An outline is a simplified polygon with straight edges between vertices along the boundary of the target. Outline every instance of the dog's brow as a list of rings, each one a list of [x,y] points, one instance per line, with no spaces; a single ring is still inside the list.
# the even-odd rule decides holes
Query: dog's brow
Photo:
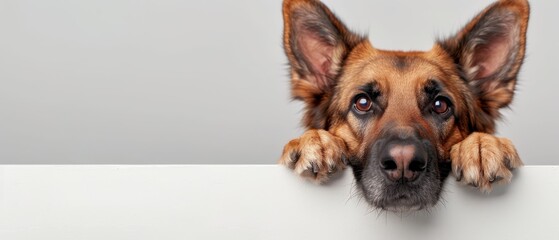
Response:
[[[360,90],[370,95],[370,97],[374,97],[372,98],[379,96],[380,94],[381,93],[377,82],[373,80],[373,81],[363,85],[359,87],[359,91]]]
[[[418,105],[420,109],[423,109],[434,99],[442,92],[442,85],[439,80],[433,79],[428,79],[425,83],[423,87],[423,92],[418,92]]]
[[[428,97],[429,96],[431,98],[435,97],[436,95],[440,93],[442,89],[439,81],[434,79],[429,79],[426,83],[424,87],[424,90]]]

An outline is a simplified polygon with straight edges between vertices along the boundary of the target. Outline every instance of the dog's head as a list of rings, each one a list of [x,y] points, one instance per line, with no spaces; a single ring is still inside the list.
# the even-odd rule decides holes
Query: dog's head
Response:
[[[475,131],[493,133],[500,109],[512,102],[518,72],[524,57],[526,32],[529,13],[528,3],[524,0],[504,0],[494,3],[484,10],[454,36],[437,41],[431,50],[410,52],[381,50],[373,47],[367,37],[353,33],[323,4],[314,0],[285,0],[283,6],[284,28],[284,46],[291,68],[292,93],[295,99],[300,99],[306,103],[304,122],[307,128],[325,129],[344,140],[350,155],[350,162],[358,185],[367,201],[374,207],[397,211],[418,209],[431,206],[438,201],[443,181],[448,176],[450,163],[449,154],[451,147]]]

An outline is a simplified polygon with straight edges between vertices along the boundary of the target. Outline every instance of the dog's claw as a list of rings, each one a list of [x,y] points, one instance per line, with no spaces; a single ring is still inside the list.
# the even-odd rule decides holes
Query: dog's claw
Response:
[[[342,155],[342,158],[341,156],[343,164],[347,166],[348,164],[349,166],[349,162],[348,159],[345,155]]]
[[[328,173],[333,173],[337,171],[335,170],[337,170],[335,165],[329,164],[328,165]]]
[[[290,155],[290,158],[292,162],[297,162],[298,158],[299,160],[300,154],[298,151],[293,151]]]
[[[463,176],[462,170],[458,169],[456,173],[456,181],[460,181],[462,180],[462,176]]]
[[[311,163],[312,167],[312,171],[314,174],[318,173],[319,169],[317,164],[314,162]]]
[[[492,183],[498,182],[504,179],[504,178],[500,176],[497,176],[490,179],[491,184]]]

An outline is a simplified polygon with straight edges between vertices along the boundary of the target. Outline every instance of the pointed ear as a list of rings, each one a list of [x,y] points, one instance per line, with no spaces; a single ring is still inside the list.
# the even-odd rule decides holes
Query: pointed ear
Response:
[[[331,90],[334,85],[341,66],[347,55],[352,48],[365,38],[350,32],[338,18],[323,4],[316,0],[284,0],[283,5],[284,31],[283,41],[286,54],[291,68],[292,86],[294,97],[305,100],[320,99],[321,96]]]
[[[514,93],[518,72],[524,58],[526,39],[526,33],[529,15],[529,6],[527,0],[500,0],[485,9],[478,15],[459,32],[454,36],[445,40],[439,41],[439,45],[449,53],[454,58],[455,62],[460,68],[462,76],[469,83],[476,93],[483,110],[493,117],[498,117],[498,109],[507,106],[512,100]]]

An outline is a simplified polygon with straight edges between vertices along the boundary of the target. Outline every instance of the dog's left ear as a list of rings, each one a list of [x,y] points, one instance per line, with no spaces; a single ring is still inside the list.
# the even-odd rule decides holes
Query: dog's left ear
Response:
[[[283,39],[284,49],[289,61],[291,73],[291,86],[293,99],[304,100],[306,109],[303,122],[308,128],[325,128],[328,121],[327,114],[328,102],[338,81],[340,71],[347,57],[353,48],[366,39],[365,37],[352,33],[324,4],[317,0],[284,0],[283,5],[284,32]]]
[[[291,67],[293,97],[306,101],[311,106],[316,99],[321,99],[324,94],[328,94],[336,84],[336,78],[345,58],[354,46],[365,38],[351,32],[324,4],[317,0],[283,0],[284,34],[283,38],[284,48]]]
[[[493,118],[499,117],[498,109],[506,106],[511,102],[513,97],[519,69],[524,59],[526,40],[526,33],[529,15],[529,3],[525,0],[500,0],[485,9],[453,37],[438,42],[440,46],[449,53],[459,67],[463,78],[468,82],[476,94],[482,109]]]

